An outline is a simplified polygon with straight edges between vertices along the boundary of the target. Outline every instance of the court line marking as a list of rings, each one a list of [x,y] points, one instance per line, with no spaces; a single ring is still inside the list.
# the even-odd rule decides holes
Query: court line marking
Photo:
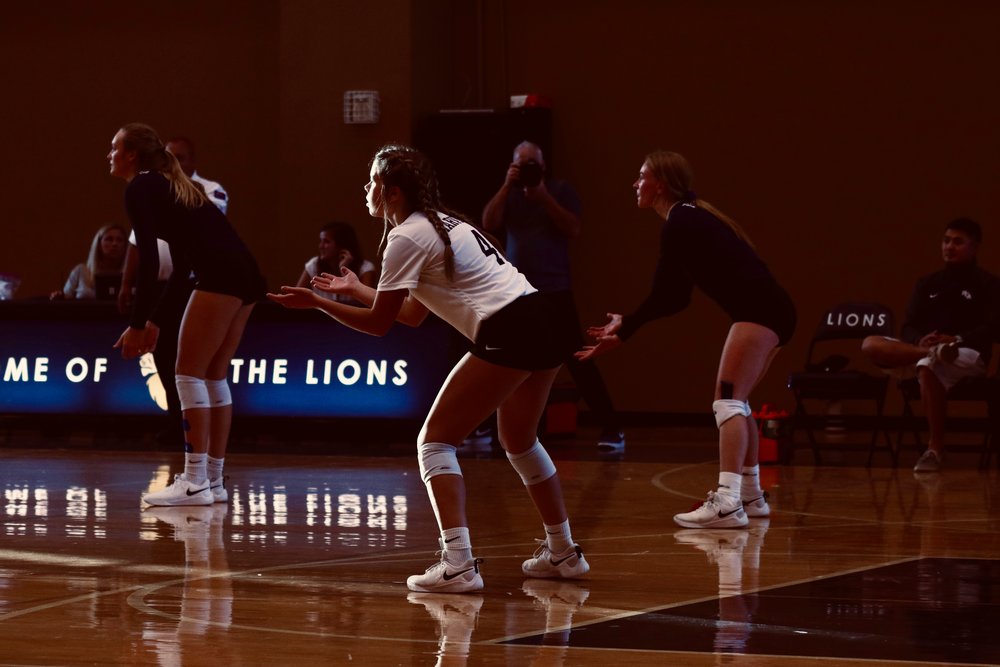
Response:
[[[730,597],[753,594],[776,589],[819,581],[839,576],[868,571],[880,567],[890,566],[920,560],[922,556],[902,558],[869,566],[863,566],[812,577],[759,587],[753,587],[731,595],[711,595],[668,604],[655,606],[629,612],[624,612],[607,618],[590,620],[550,629],[547,629],[541,634],[569,630],[640,615]],[[538,636],[538,631],[513,635],[476,643],[499,643],[527,637]]]

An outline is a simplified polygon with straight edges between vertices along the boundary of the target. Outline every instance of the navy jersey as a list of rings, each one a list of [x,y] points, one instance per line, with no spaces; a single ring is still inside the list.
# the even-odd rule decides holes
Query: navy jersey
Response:
[[[972,263],[962,265],[948,266],[942,270],[926,276],[918,281],[908,306],[901,336],[907,342],[916,343],[923,336],[934,331],[940,334],[961,336],[965,346],[975,349],[988,361],[993,343],[997,338],[1000,315],[1000,279]]]
[[[246,301],[252,301],[255,295],[263,296],[263,282],[254,259],[225,216],[216,206],[206,203],[196,208],[188,208],[176,201],[169,180],[158,172],[141,172],[130,181],[125,191],[126,212],[133,227],[140,259],[135,302],[130,323],[132,327],[143,328],[147,320],[157,321],[156,285],[159,267],[157,238],[168,243],[173,266],[172,276],[163,300],[185,298],[186,289],[183,284],[193,271],[197,288],[203,285],[223,285],[227,287],[205,289],[241,297]]]
[[[790,338],[795,322],[794,306],[788,296],[775,280],[767,267],[749,244],[738,236],[732,228],[706,210],[691,203],[679,203],[671,209],[661,231],[660,254],[650,294],[633,314],[625,317],[618,335],[624,341],[647,321],[679,312],[688,305],[694,288],[698,287],[718,304],[733,320],[758,323],[774,330],[783,344]]]

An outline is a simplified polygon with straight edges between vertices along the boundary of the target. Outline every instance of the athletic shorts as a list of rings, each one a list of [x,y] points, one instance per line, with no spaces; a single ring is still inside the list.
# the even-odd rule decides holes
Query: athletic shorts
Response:
[[[547,370],[559,367],[575,350],[571,339],[567,337],[558,325],[558,314],[551,304],[549,295],[536,292],[518,298],[483,322],[471,351],[474,356],[497,365],[529,371]]]
[[[784,347],[791,338],[795,330],[797,322],[797,316],[794,304],[789,296],[781,287],[774,285],[765,298],[756,298],[738,311],[730,313],[734,322],[749,322],[761,325],[775,332],[779,339],[778,347]],[[754,297],[761,297],[758,292]]]
[[[903,380],[915,378],[919,367],[925,367],[932,371],[947,391],[965,378],[985,376],[987,370],[986,363],[979,352],[973,348],[959,347],[957,359],[951,363],[939,361],[930,355],[920,360],[916,364],[902,367],[883,369],[889,375],[899,380]],[[885,340],[899,342],[899,339],[883,336]]]
[[[239,297],[244,305],[255,303],[263,298],[266,292],[266,284],[253,257],[248,253],[232,253],[218,259],[216,263],[208,270],[196,271],[195,289],[215,293]]]

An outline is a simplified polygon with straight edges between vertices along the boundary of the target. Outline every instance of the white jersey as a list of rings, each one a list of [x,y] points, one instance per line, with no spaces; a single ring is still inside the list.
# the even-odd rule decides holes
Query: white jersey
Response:
[[[190,179],[201,184],[210,202],[220,209],[226,215],[229,201],[227,192],[220,183],[201,177],[195,170]]]
[[[454,258],[454,276],[452,281],[445,276],[444,245],[430,221],[421,213],[413,213],[402,223],[391,229],[388,235],[378,289],[384,291],[406,289],[433,313],[453,326],[473,342],[483,321],[519,297],[537,291],[519,271],[472,225],[451,217],[441,216],[450,237]]]

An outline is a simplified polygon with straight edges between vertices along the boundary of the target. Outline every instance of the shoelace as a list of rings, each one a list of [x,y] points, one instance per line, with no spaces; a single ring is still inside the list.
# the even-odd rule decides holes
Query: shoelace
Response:
[[[534,541],[539,544],[533,555],[533,558],[542,558],[547,551],[551,555],[551,551],[548,546],[547,540],[541,539],[536,538]]]

